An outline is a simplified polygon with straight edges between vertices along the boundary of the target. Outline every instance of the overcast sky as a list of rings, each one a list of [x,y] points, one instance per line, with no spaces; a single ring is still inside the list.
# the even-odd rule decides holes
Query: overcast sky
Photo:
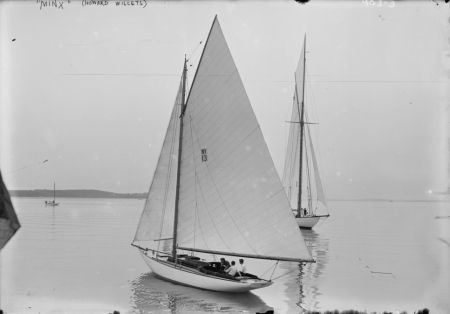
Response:
[[[10,2],[1,1],[0,5],[1,67],[0,166],[9,189],[50,188],[55,180],[58,189],[92,188],[120,192],[143,192],[148,189],[179,84],[184,54],[192,55],[189,77],[191,81],[203,45],[215,14],[217,15],[277,168],[282,169],[286,147],[294,84],[293,74],[302,48],[303,36],[307,33],[307,106],[316,131],[316,144],[325,192],[332,198],[361,197],[426,197],[428,191],[447,190],[450,66],[449,6],[428,1],[395,2],[385,1],[369,7],[364,1],[344,2],[313,1],[305,6],[292,1],[213,1],[148,1],[147,7],[87,7],[76,1],[65,3],[64,10],[49,7],[41,9],[36,1]]]

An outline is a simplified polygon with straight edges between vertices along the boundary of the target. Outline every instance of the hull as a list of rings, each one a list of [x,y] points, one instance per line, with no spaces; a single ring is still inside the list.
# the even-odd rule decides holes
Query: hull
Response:
[[[315,215],[315,214],[303,216],[299,216],[296,209],[292,209],[293,213],[295,217],[297,223],[300,228],[305,229],[311,229],[318,223],[321,218],[327,218],[331,215],[327,214],[323,215]]]
[[[162,260],[158,260],[145,254],[140,251],[141,255],[146,263],[154,273],[160,277],[173,282],[185,285],[202,289],[224,292],[244,292],[265,287],[271,285],[273,282],[260,279],[244,279],[239,281],[223,278],[221,278],[205,274],[195,269],[178,265],[176,266],[172,263]]]
[[[319,221],[321,217],[315,216],[312,216],[308,217],[297,217],[295,218],[297,223],[300,228],[308,229],[312,229]]]

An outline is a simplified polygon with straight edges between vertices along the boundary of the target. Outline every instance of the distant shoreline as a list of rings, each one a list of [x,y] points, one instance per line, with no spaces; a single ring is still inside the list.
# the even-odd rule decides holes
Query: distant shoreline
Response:
[[[82,190],[56,190],[55,193],[57,198],[112,198],[135,199],[145,199],[148,193],[117,193],[99,190],[87,189]],[[9,190],[11,196],[16,197],[32,197],[53,198],[53,190],[41,189],[35,190]]]
[[[91,189],[75,189],[71,190],[56,190],[56,198],[106,198],[129,199],[144,199],[147,197],[147,193],[118,193],[99,190]],[[429,199],[412,199],[398,198],[400,199],[392,198],[329,198],[328,201],[335,201],[340,202],[344,201],[357,202],[363,201],[374,202],[449,202],[449,200]],[[38,189],[34,190],[9,190],[11,196],[15,197],[44,198],[53,198],[53,190],[43,189]],[[447,195],[449,194],[442,193],[438,195]]]

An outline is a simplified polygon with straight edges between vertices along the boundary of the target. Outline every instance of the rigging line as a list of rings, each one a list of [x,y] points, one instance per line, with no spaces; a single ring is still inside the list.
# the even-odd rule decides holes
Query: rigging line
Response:
[[[293,147],[292,143],[293,139],[293,127],[290,123],[289,125],[288,134],[288,139],[286,147],[286,152],[284,169],[283,178],[287,180],[291,180],[288,177],[290,173],[289,172],[290,161],[289,158],[292,154]],[[292,106],[291,115],[291,120],[294,115],[294,106]],[[295,96],[294,94],[293,103],[295,100]]]
[[[274,265],[268,266],[270,267],[266,269],[261,275],[262,278],[267,272],[268,274],[268,270],[269,272],[274,266],[275,268],[276,262]]]
[[[197,218],[199,223],[198,225],[200,230],[200,234],[203,240],[203,242],[208,250],[210,249],[207,242],[205,238],[205,233],[203,231],[202,225],[201,225],[199,220],[199,216],[197,214]],[[204,203],[205,205],[205,200],[203,194],[201,195]],[[201,190],[201,187],[199,183],[198,185]],[[228,249],[230,249],[226,244],[224,245],[226,245]],[[198,176],[197,178],[197,183],[198,181]],[[224,240],[221,237],[222,241]],[[209,212],[208,215],[209,217]],[[217,230],[216,227],[215,229]],[[202,194],[202,191],[201,192]],[[210,218],[211,220],[211,217]]]
[[[152,190],[153,181],[153,179],[148,193],[147,194],[147,195],[144,206],[144,210],[143,210],[138,224],[138,228],[137,228],[133,241],[134,242],[139,240],[137,239],[141,224],[142,221],[146,215],[146,209],[149,202],[150,191]],[[160,164],[162,157],[160,153],[157,163],[157,165]],[[159,168],[156,166],[154,170],[153,177],[154,179],[157,172],[157,168]],[[166,133],[166,135],[168,131],[170,126],[170,121],[169,124],[167,128]],[[161,152],[164,144],[164,141],[163,143],[160,150]]]
[[[298,174],[294,173],[296,169],[295,168],[297,161],[297,157],[299,153],[300,138],[299,133],[300,135],[299,129],[300,125],[298,124],[294,124],[296,125],[290,125],[292,126],[293,138],[295,141],[295,145],[293,148],[294,156],[294,162],[292,166],[293,168],[291,174],[292,172],[292,176],[298,176],[296,175]],[[300,115],[299,107],[297,97],[295,97],[295,102],[293,105],[293,109],[292,116],[294,122]]]
[[[169,157],[168,172],[166,178],[166,184],[163,207],[164,209],[163,213],[163,217],[165,217],[165,211],[167,207],[167,198],[169,191],[169,187],[171,182],[170,180],[173,168],[173,159],[174,161],[173,155],[177,142],[177,133],[179,133],[179,126],[180,124],[178,119],[182,104],[181,105],[182,99],[181,101],[182,94],[178,93],[176,100],[173,116],[171,118],[174,132],[172,133],[171,142],[169,153]],[[161,236],[162,231],[161,229],[160,236]],[[177,155],[179,153],[177,150]]]
[[[152,182],[151,182],[147,196],[145,200],[144,209],[141,214],[136,232],[133,240],[132,243],[133,243],[140,240],[136,239],[138,238],[138,234],[141,229],[141,224],[143,219],[147,216],[146,214],[146,210],[149,203],[150,192],[152,191],[153,181],[157,172],[158,166],[160,164],[162,156],[160,154],[156,165],[154,169]],[[164,140],[163,142],[160,150],[161,152],[164,145]],[[166,133],[166,135],[170,126],[170,121],[169,124],[167,128]]]
[[[276,280],[289,274],[297,270],[298,269],[294,269],[287,271],[287,272],[276,277],[271,280]]]
[[[292,187],[293,178],[297,151],[296,131],[298,127],[297,125],[290,125],[289,130],[290,130],[289,134],[288,143],[288,150],[290,147],[290,152],[288,153],[287,151],[286,159],[287,157],[289,163],[286,167],[287,175],[287,180],[290,187]],[[293,103],[291,115],[291,120],[295,115],[295,107]],[[295,145],[293,145],[294,143],[295,141]]]
[[[195,205],[194,226],[194,239],[193,248],[196,248],[195,244],[196,238],[196,227],[198,219],[198,212],[197,191],[198,178],[197,169],[195,159],[194,150],[192,150],[192,161],[194,165],[194,185]],[[189,119],[191,138],[191,143],[192,147],[194,147],[194,143],[192,131],[192,120],[191,118]],[[195,252],[191,251],[191,255]]]
[[[199,187],[201,196],[206,209],[206,200],[201,189],[201,187],[197,169],[197,165],[195,159],[194,149],[192,149],[192,159],[194,167],[194,171],[195,179],[194,177],[195,191],[195,206],[196,206],[194,226],[194,249],[195,247],[195,242],[196,238],[195,233],[197,221],[200,230],[200,234],[204,244],[207,249],[209,248],[207,241],[205,237],[205,234],[199,220],[198,209],[197,186]],[[189,114],[189,122],[191,138],[191,147],[194,148],[194,138],[192,124],[192,118]],[[208,216],[213,223],[214,228],[219,235],[219,232],[215,225],[215,224],[210,215],[208,210],[207,212]],[[229,246],[225,243],[223,238],[220,236],[222,241],[229,250],[231,250]],[[215,255],[213,255],[214,261],[215,259]]]
[[[144,210],[142,212],[135,235],[133,241],[133,242],[138,241],[137,237],[140,229],[142,220],[143,220],[146,215],[146,210],[148,205],[150,201],[149,199],[153,184],[153,180],[148,191],[144,206]],[[157,164],[154,170],[153,177],[154,180],[155,177],[157,172],[158,166],[160,163],[162,159],[162,154],[160,154],[158,159]],[[166,135],[169,130],[170,126],[170,120],[166,132]],[[164,140],[163,142],[160,150],[161,152],[164,146]],[[162,228],[160,225],[160,231],[159,233],[161,238]],[[163,218],[161,221],[161,226],[163,222]],[[158,244],[158,249],[159,247],[159,242]],[[171,115],[171,119],[172,121],[172,117]],[[177,103],[177,98],[176,101]]]
[[[196,47],[194,49],[186,60],[186,61],[190,61],[190,60],[193,56],[194,54],[203,42],[204,41],[200,41]]]
[[[222,242],[229,251],[231,251],[231,249],[226,242],[220,233],[215,223],[213,218],[212,218],[210,213],[209,210],[206,210],[208,217],[212,223],[215,230]],[[198,185],[200,192],[202,199],[206,209],[206,199],[200,184]],[[202,230],[202,234],[203,240],[207,249],[209,249],[209,247],[206,240],[205,241],[203,230]],[[201,225],[200,224],[200,229],[202,229],[201,227]]]
[[[12,170],[8,172],[4,172],[3,175],[5,176],[10,175],[34,166],[46,163],[50,160],[46,159],[44,161],[40,161],[29,164],[25,166],[20,167]]]
[[[294,134],[292,125],[289,125],[288,139],[287,143],[285,160],[284,171],[283,175],[284,185],[288,187],[289,188],[288,193],[288,198],[290,202],[291,200],[292,178],[292,168],[293,156],[292,156],[294,151],[293,148],[293,143],[294,139],[293,134]],[[291,118],[293,114],[291,111]]]
[[[231,219],[237,230],[248,246],[256,255],[257,253],[256,251],[246,238],[243,234],[236,222],[234,218],[231,214],[219,190],[215,181],[212,176],[206,161],[205,165],[206,171],[216,191],[218,196],[226,211],[228,215]],[[251,135],[255,131],[259,129],[259,125],[253,129],[248,135],[243,138],[241,142],[244,142],[245,139]],[[197,143],[200,149],[200,147],[197,134],[195,130],[193,125],[192,129],[195,134],[197,139]]]
[[[307,183],[306,187],[307,189],[308,203],[310,210],[312,210],[312,194],[311,175],[311,171],[310,158],[311,158],[309,149],[307,143],[308,145],[307,135],[310,130],[308,124],[305,129],[304,135],[305,149],[305,153],[306,173],[306,179]],[[305,111],[305,118],[308,119],[308,115]]]
[[[176,107],[175,113],[173,117],[174,125],[173,127],[174,131],[172,135],[169,158],[168,173],[166,177],[166,186],[163,203],[163,210],[160,229],[160,237],[162,236],[164,224],[164,219],[166,216],[167,202],[171,180],[173,167],[173,163],[174,159],[172,157],[176,146],[177,132],[179,128],[179,121],[178,117],[181,110],[181,99],[178,98],[182,95],[178,95],[176,102],[177,102]],[[158,247],[159,249],[159,242]],[[178,151],[177,154],[178,156]]]
[[[311,130],[309,126],[307,128],[309,147],[311,153],[312,171],[314,175],[314,179],[315,195],[314,200],[315,202],[313,212],[315,213],[317,209],[318,211],[319,201],[319,197],[318,186],[319,182],[316,180],[319,175],[320,174],[315,172],[318,171],[315,166],[317,166],[317,160],[313,160],[315,159],[315,154],[314,147],[312,141]],[[311,197],[311,202],[312,200],[312,195]]]
[[[310,81],[306,81],[309,87],[308,89],[310,92],[311,98],[312,100],[308,103],[316,104],[318,103],[315,94],[314,89],[312,86]],[[319,107],[316,105],[312,106],[309,106],[310,109],[313,108],[312,112],[313,118],[312,117],[311,121],[316,121],[317,124],[320,124],[320,122],[318,118],[318,114],[316,109]],[[319,139],[316,132],[314,140],[318,145],[319,147]],[[308,73],[307,69],[306,72],[307,73]]]
[[[196,164],[195,165],[194,150],[193,153],[194,171],[195,179],[194,177],[195,191],[195,198],[196,214],[194,218],[196,221],[194,221],[194,231],[195,229],[196,223],[198,221],[199,223],[199,216],[197,211],[198,209],[197,189],[197,185],[199,186],[200,190],[200,197],[201,195],[204,202],[205,203],[206,203],[204,197],[202,193],[200,184],[198,184],[198,176]],[[206,248],[209,249],[209,247],[205,238],[202,226],[200,223],[198,225],[200,230],[200,234],[202,238]],[[191,121],[192,119],[190,115],[189,118],[190,131],[192,140],[191,142],[193,147],[193,141],[192,126]],[[196,237],[195,235],[195,231],[194,232],[194,249],[195,247],[195,241]],[[217,232],[217,229],[214,223],[212,220],[214,228]],[[208,216],[209,216],[209,212],[207,211]],[[225,244],[229,250],[229,247]],[[210,218],[212,221],[211,217]]]
[[[231,249],[226,242],[220,233],[216,225],[214,220],[211,216],[209,210],[206,210],[208,217],[212,223],[215,230],[220,239],[227,249],[231,251]],[[206,199],[201,185],[201,184],[198,184],[198,185],[203,202],[205,206],[206,209],[207,205]],[[192,118],[190,114],[189,116],[191,133],[192,139],[192,143],[194,143],[194,129],[192,123]],[[205,245],[205,246],[208,250],[209,248],[206,241],[203,236]],[[192,148],[193,152],[194,157],[194,152],[194,144],[193,144]],[[194,159],[194,167],[196,167],[196,163]],[[202,234],[203,235],[203,231]]]
[[[307,145],[305,145],[305,152],[306,162],[307,174],[307,178],[308,204],[311,211],[313,211],[312,198],[312,192],[311,177],[310,152],[307,147]],[[306,141],[306,131],[305,133],[305,143]]]
[[[319,207],[319,202],[323,203],[327,208],[327,205],[323,202],[325,202],[325,195],[323,186],[320,179],[320,171],[318,163],[317,154],[315,153],[319,151],[314,150],[314,146],[312,138],[310,125],[308,125],[309,144],[311,153],[311,158],[313,165],[313,170],[316,195],[315,200],[316,198],[316,202],[315,207],[317,210]],[[321,191],[320,194],[322,198],[324,198],[323,200],[319,200],[319,190]],[[316,137],[316,142],[318,142],[318,140]]]
[[[231,251],[231,249],[228,245],[225,240],[222,236],[217,227],[214,220],[209,211],[209,210],[205,209],[208,216],[208,217],[212,223],[217,235],[218,235],[222,242],[225,246],[227,249]],[[200,183],[198,186],[200,191],[200,194],[202,198],[204,204],[206,209],[206,205],[207,204],[206,199]],[[204,238],[205,246],[208,250],[209,248],[209,246],[207,244],[206,240]]]
[[[271,281],[274,273],[276,269],[277,265],[278,267],[279,261],[278,259],[273,270],[269,279],[269,281]]]
[[[164,219],[166,215],[167,201],[169,190],[171,174],[172,174],[172,163],[173,159],[172,157],[176,140],[176,132],[178,125],[178,109],[177,111],[179,100],[179,95],[177,95],[176,104],[175,103],[174,113],[171,117],[172,128],[176,131],[172,133],[170,141],[171,145],[170,144],[168,171],[166,175],[166,180],[165,184],[163,201],[162,210],[162,218],[160,224],[159,233],[159,237],[163,237],[162,236],[164,225]],[[158,242],[157,248],[160,249],[161,243],[162,242]],[[170,123],[169,126],[170,128]]]
[[[291,145],[293,146],[293,154],[291,162],[290,176],[289,180],[291,185],[294,185],[295,189],[298,190],[299,184],[295,184],[294,183],[298,182],[296,181],[297,177],[296,172],[297,159],[299,164],[300,160],[301,159],[297,158],[299,151],[299,144],[300,146],[299,136],[298,125],[290,125],[293,126],[292,131],[293,143],[295,140],[295,145]],[[293,194],[297,204],[298,200],[298,193]],[[297,207],[299,206],[294,206]]]

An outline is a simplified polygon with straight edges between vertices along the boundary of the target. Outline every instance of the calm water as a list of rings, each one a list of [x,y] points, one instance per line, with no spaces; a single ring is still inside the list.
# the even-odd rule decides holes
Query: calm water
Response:
[[[439,218],[450,215],[450,202],[396,202],[340,201],[330,202],[333,217],[312,231],[303,233],[317,263],[305,265],[280,263],[272,277],[279,277],[272,286],[246,294],[238,295],[210,292],[168,283],[153,276],[135,249],[130,246],[143,204],[140,200],[76,199],[60,199],[61,205],[53,209],[43,206],[43,199],[14,198],[14,202],[22,227],[1,253],[0,307],[8,313],[109,313],[117,309],[122,313],[192,313],[204,312],[237,313],[252,313],[273,308],[276,313],[301,313],[303,309],[313,310],[350,309],[377,311],[415,310],[427,307],[434,313],[450,313],[450,277],[449,273],[450,231],[450,218]],[[249,261],[248,266],[252,272],[270,277],[272,263]]]

